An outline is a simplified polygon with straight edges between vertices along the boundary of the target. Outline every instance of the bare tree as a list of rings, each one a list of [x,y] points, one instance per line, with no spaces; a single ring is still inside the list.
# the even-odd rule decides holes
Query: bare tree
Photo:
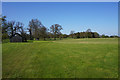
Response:
[[[31,27],[26,29],[28,30],[30,35],[28,36],[30,36],[30,40],[33,40],[32,34],[32,30]]]
[[[32,36],[33,34],[34,38],[38,39],[40,34],[40,28],[44,26],[43,25],[38,19],[32,19],[29,23],[29,28],[30,36]]]
[[[8,24],[8,33],[11,37],[12,36],[14,35],[15,27],[15,21],[9,21]]]
[[[70,33],[70,34],[73,39],[75,31],[72,30]]]
[[[40,28],[40,35],[43,39],[44,37],[44,41],[47,36],[47,28],[44,26]]]
[[[86,32],[91,32],[91,29],[87,29]]]
[[[50,31],[52,32],[54,36],[54,40],[56,40],[57,33],[58,35],[62,29],[63,29],[61,25],[57,24],[55,24],[50,27]]]

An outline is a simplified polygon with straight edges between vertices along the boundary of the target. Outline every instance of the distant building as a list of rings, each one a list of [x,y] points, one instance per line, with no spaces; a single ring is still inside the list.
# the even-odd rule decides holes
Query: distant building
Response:
[[[14,35],[10,37],[10,42],[26,42],[27,41],[26,38],[22,37],[20,34],[16,33]]]

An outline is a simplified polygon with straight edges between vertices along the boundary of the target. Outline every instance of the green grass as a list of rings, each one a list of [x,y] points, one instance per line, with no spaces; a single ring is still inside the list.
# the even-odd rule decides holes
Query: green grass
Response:
[[[49,78],[117,78],[118,76],[118,39],[116,38],[98,38],[94,39],[69,39],[54,41],[34,41],[31,43],[5,43],[2,45],[3,53],[3,78]]]

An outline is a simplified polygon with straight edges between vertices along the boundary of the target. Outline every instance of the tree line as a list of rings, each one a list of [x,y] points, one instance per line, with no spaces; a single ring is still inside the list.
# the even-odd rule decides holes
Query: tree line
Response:
[[[18,33],[25,38],[31,40],[36,39],[34,40],[39,40],[40,38],[45,40],[47,38],[54,38],[55,41],[56,39],[56,38],[60,37],[61,33],[62,35],[61,30],[63,29],[61,25],[57,24],[54,24],[50,26],[50,29],[48,29],[41,23],[42,22],[37,19],[33,19],[30,21],[29,22],[28,28],[25,28],[23,23],[19,22],[12,21],[8,21],[6,20],[6,16],[4,16],[1,18],[2,24],[1,22],[2,30],[2,39],[5,40],[3,39],[8,39],[16,33]]]
[[[63,38],[68,38],[68,37],[76,39],[74,38],[107,38],[111,37],[112,38],[117,37],[119,36],[114,36],[100,35],[96,32],[92,32],[91,29],[89,29],[83,32],[79,32],[75,33],[76,32],[72,30],[69,35],[65,34],[63,34],[62,35],[61,30],[63,30],[62,26],[58,24],[54,24],[49,27],[49,29],[43,25],[41,21],[37,19],[32,19],[29,21],[28,28],[24,27],[24,24],[20,22],[11,21],[7,21],[6,18],[6,16],[2,16],[0,19],[2,23],[0,24],[2,28],[2,39],[5,40],[3,39],[8,39],[16,33],[18,33],[22,36],[27,40],[30,39],[28,40],[33,40],[33,39],[37,40],[41,39],[46,40],[46,39],[50,39],[54,38],[52,39],[56,40],[56,38],[62,39]]]
[[[100,34],[96,32],[92,32],[91,29],[87,29],[86,31],[80,32],[75,33],[75,31],[71,31],[70,34],[71,37],[74,38],[118,38],[118,36],[116,35],[109,36],[107,35],[103,35],[105,34],[100,35]]]

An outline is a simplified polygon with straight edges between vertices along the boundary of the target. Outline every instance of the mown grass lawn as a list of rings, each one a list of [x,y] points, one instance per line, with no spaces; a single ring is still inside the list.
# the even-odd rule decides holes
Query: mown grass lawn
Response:
[[[3,78],[49,78],[117,78],[118,76],[118,39],[112,38],[98,38],[94,39],[69,39],[53,41],[35,41],[31,43],[3,43],[2,48],[3,54]]]

